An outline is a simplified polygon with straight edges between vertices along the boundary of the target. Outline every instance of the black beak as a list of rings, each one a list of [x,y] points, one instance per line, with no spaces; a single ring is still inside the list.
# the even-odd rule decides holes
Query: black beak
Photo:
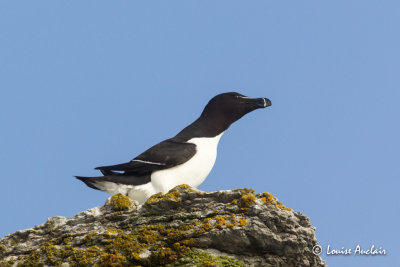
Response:
[[[256,108],[265,108],[272,105],[271,101],[267,98],[252,98],[245,96],[238,96],[238,98],[242,98],[246,103],[251,103],[252,106]]]

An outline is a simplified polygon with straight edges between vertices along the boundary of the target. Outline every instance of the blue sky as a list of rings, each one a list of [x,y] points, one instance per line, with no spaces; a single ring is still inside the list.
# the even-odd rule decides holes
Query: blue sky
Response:
[[[358,244],[366,249],[373,244],[387,250],[387,256],[322,256],[330,266],[394,266],[399,264],[398,221],[400,158],[400,89],[400,34],[400,3],[395,1],[229,1],[79,1],[48,1],[0,1],[0,124],[1,209],[0,236],[41,223],[51,216],[71,216],[80,211],[104,204],[109,194],[89,189],[72,175],[97,175],[93,167],[128,161],[152,145],[174,135],[198,117],[207,101],[219,92],[236,91],[252,97],[269,97],[273,104],[270,108],[253,112],[231,126],[221,139],[215,167],[200,189],[207,191],[248,187],[260,192],[270,191],[286,205],[309,216],[322,247],[353,248]]]

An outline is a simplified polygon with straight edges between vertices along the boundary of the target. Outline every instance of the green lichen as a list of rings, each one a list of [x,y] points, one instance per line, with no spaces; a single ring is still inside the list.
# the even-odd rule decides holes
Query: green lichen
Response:
[[[2,257],[6,250],[6,247],[4,245],[0,244],[0,257]]]
[[[22,261],[18,264],[18,267],[35,267],[44,266],[44,264],[41,260],[40,257],[40,253],[38,250],[34,250]]]
[[[54,230],[55,226],[55,224],[54,220],[50,218],[50,219],[47,220],[44,226],[44,228],[45,232],[49,233]]]
[[[213,256],[205,252],[201,251],[197,249],[192,249],[182,257],[174,262],[165,266],[169,267],[182,266],[204,267],[208,266],[229,267],[242,267],[246,266],[242,263],[234,260],[226,256]]]
[[[279,208],[290,210],[282,205],[278,200],[268,193],[255,195],[253,189],[238,189],[235,194],[237,199],[232,200],[230,208],[220,210],[219,206],[213,208],[206,218],[199,219],[197,215],[189,216],[178,213],[171,215],[171,220],[184,221],[180,226],[171,226],[163,224],[155,224],[134,226],[139,222],[133,219],[119,228],[111,228],[102,233],[92,232],[86,234],[64,235],[42,245],[39,251],[34,251],[20,262],[19,266],[59,266],[63,262],[67,262],[72,266],[93,266],[98,267],[109,266],[113,267],[122,266],[245,266],[227,257],[214,257],[206,253],[192,249],[196,246],[195,238],[210,232],[247,226],[247,222],[245,214],[247,210],[257,203],[261,204],[261,200],[267,205],[274,205]],[[186,185],[181,185],[164,194],[159,193],[153,196],[147,201],[145,205],[152,205],[159,202],[181,202],[187,191],[192,189]],[[115,211],[122,212],[130,208],[131,204],[130,199],[120,194],[114,196],[107,202]],[[188,264],[182,264],[188,260]],[[0,254],[2,249],[0,245]]]
[[[15,237],[11,239],[11,244],[12,246],[16,246],[20,243],[20,239],[16,237]]]
[[[131,207],[132,203],[129,197],[125,196],[121,194],[116,194],[109,199],[106,204],[110,204],[115,211],[123,211],[127,210]]]
[[[104,264],[107,262],[114,262],[116,267],[118,264],[135,265],[150,265],[158,266],[167,264],[179,258],[189,250],[195,243],[192,237],[190,239],[188,232],[195,226],[185,225],[177,227],[168,227],[161,225],[155,225],[143,226],[134,231],[124,231],[120,229],[109,229],[102,235],[102,239],[105,244],[101,252],[99,264]],[[151,253],[146,258],[142,258],[142,254],[146,251]]]
[[[8,261],[0,261],[0,266],[5,267],[12,267],[13,265],[13,263],[11,263]]]
[[[16,259],[15,257],[11,257],[8,261],[9,264],[12,265],[15,263]]]

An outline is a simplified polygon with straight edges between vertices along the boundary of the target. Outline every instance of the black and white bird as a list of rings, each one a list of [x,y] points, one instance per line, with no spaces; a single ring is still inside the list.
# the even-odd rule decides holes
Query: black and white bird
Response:
[[[152,195],[159,192],[165,193],[174,187],[181,184],[187,184],[193,187],[199,186],[209,174],[216,160],[218,143],[221,137],[231,124],[246,114],[254,110],[271,106],[271,101],[266,98],[251,98],[235,92],[230,92],[217,95],[209,101],[199,118],[180,132],[174,137],[161,142],[155,145],[127,163],[109,166],[103,166],[95,168],[101,171],[104,176],[94,177],[88,177],[76,176],[76,178],[84,182],[87,186],[113,194],[121,193],[143,204]]]

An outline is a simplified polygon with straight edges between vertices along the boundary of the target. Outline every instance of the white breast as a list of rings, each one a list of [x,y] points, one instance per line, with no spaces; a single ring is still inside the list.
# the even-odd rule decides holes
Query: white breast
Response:
[[[210,172],[214,165],[217,154],[217,147],[220,139],[223,133],[219,134],[221,135],[209,138],[205,137],[199,138],[193,138],[187,141],[188,143],[192,143],[196,145],[196,154],[187,162],[169,169],[154,172],[151,177],[151,183],[156,191],[165,193],[174,187],[181,184],[187,184],[193,187],[197,187],[203,182]]]

